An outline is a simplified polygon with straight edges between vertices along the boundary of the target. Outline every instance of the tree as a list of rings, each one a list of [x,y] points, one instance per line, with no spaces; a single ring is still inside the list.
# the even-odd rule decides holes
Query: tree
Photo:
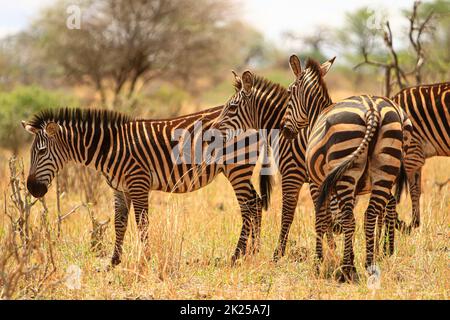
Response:
[[[62,0],[55,6],[46,10],[34,25],[39,31],[43,46],[46,50],[48,60],[57,62],[69,78],[78,82],[86,82],[95,86],[104,103],[107,99],[107,87],[112,86],[114,101],[124,92],[128,98],[133,95],[137,87],[158,78],[164,77],[178,80],[196,76],[207,65],[212,65],[223,58],[222,37],[228,28],[231,9],[225,0],[97,0],[85,0],[81,3],[82,7],[81,29],[70,30],[65,26],[67,16],[63,14],[70,1]]]
[[[322,25],[314,29],[314,31],[309,33],[303,34],[299,34],[295,32],[289,31],[283,33],[283,37],[292,49],[293,51],[297,52],[300,57],[303,58],[311,57],[319,61],[327,60],[323,52],[326,45],[330,42],[331,38],[331,33],[330,29],[326,26]]]
[[[432,65],[436,62],[430,62],[431,53],[436,45],[437,36],[433,36],[436,29],[436,24],[439,18],[436,14],[436,7],[441,14],[446,13],[448,18],[449,1],[438,0],[424,4],[420,1],[415,1],[412,10],[405,10],[404,14],[409,23],[409,27],[405,35],[409,42],[408,48],[399,48],[394,45],[394,38],[389,21],[378,21],[378,25],[374,25],[371,20],[374,13],[366,7],[347,15],[346,25],[338,34],[341,44],[347,46],[352,44],[355,49],[351,61],[362,60],[354,68],[356,69],[364,65],[369,65],[383,70],[385,87],[384,94],[390,96],[394,84],[399,90],[410,84],[422,84],[426,64]],[[449,63],[448,51],[445,51],[443,59],[445,65]],[[443,32],[448,36],[448,28]]]

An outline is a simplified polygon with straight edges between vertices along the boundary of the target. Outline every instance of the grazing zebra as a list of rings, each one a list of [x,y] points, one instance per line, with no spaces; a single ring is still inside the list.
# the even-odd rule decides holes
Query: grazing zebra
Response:
[[[423,85],[407,88],[402,90],[391,99],[405,110],[411,121],[414,129],[410,145],[410,149],[405,158],[405,168],[409,178],[409,186],[412,202],[412,221],[409,229],[418,227],[420,223],[421,171],[426,159],[435,156],[450,156],[450,82],[427,85]]]
[[[299,58],[293,54],[290,59],[290,64],[296,79],[289,87],[290,97],[284,119],[283,133],[290,137],[295,135],[300,128],[309,127],[308,143],[306,153],[306,163],[310,184],[310,188],[316,211],[316,254],[318,264],[323,260],[322,243],[323,236],[330,228],[331,216],[326,208],[331,194],[335,194],[338,201],[344,236],[344,254],[339,280],[346,281],[354,279],[357,275],[354,263],[353,242],[355,223],[353,212],[356,195],[370,192],[369,205],[365,213],[364,225],[366,244],[366,268],[372,266],[374,257],[374,231],[377,218],[382,217],[391,198],[391,189],[396,180],[398,186],[402,186],[406,178],[402,162],[403,154],[410,139],[412,128],[411,122],[401,108],[387,98],[364,95],[351,97],[336,103],[332,102],[323,78],[331,66],[335,58],[322,65],[311,59],[307,61],[306,68],[302,70]]]
[[[55,174],[68,162],[72,161],[92,168],[103,173],[110,187],[114,189],[115,225],[116,240],[111,262],[112,266],[120,264],[123,241],[127,226],[128,214],[132,203],[141,240],[145,243],[147,239],[149,190],[156,190],[175,193],[184,193],[193,191],[208,185],[219,173],[223,173],[232,185],[241,210],[243,222],[240,236],[232,258],[233,262],[246,252],[247,240],[251,231],[254,247],[258,247],[261,212],[262,207],[266,208],[270,189],[266,189],[268,176],[261,176],[262,194],[260,199],[252,184],[251,178],[255,163],[225,163],[215,162],[198,164],[189,162],[178,163],[172,156],[179,143],[172,138],[177,129],[188,130],[191,139],[196,133],[196,127],[200,122],[202,127],[199,135],[194,138],[191,151],[198,146],[197,142],[220,114],[222,107],[217,107],[208,110],[167,120],[145,120],[135,119],[120,113],[102,110],[76,109],[60,109],[39,113],[28,123],[22,122],[25,129],[35,136],[31,151],[31,164],[26,186],[34,197],[44,197]],[[202,154],[207,143],[200,144]]]

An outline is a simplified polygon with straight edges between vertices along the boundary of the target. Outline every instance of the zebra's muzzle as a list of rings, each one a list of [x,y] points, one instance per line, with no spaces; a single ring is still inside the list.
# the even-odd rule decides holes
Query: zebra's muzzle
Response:
[[[36,198],[41,198],[47,193],[48,189],[46,185],[36,180],[34,176],[29,176],[27,180],[27,188],[30,193]]]

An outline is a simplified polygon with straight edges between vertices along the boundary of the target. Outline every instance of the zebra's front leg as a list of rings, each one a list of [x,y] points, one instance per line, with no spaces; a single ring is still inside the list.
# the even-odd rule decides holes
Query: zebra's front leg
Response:
[[[310,185],[310,190],[312,198],[316,208],[315,215],[315,220],[316,242],[316,253],[315,266],[317,274],[321,273],[320,272],[320,267],[323,261],[323,239],[324,235],[327,231],[327,229],[331,224],[331,217],[327,217],[328,209],[327,211],[328,201],[320,208],[317,208],[317,205],[316,205],[319,194],[319,189],[317,185],[311,182]]]
[[[250,208],[252,211],[252,218],[253,216],[252,223],[251,235],[252,239],[251,246],[251,250],[252,254],[259,252],[261,239],[262,216],[262,201],[258,194],[257,194],[256,190],[253,189],[254,193],[252,196],[253,199],[255,199],[255,205]]]
[[[123,243],[125,233],[127,228],[129,208],[130,208],[131,202],[130,198],[123,193],[124,192],[116,191],[114,193],[115,219],[114,223],[115,229],[115,242],[114,251],[111,260],[111,266],[113,267],[120,264],[121,260]]]
[[[137,192],[130,192],[130,195],[133,206],[134,207],[135,219],[139,233],[140,240],[144,247],[147,245],[148,235],[148,202],[149,196],[148,191],[141,191]]]

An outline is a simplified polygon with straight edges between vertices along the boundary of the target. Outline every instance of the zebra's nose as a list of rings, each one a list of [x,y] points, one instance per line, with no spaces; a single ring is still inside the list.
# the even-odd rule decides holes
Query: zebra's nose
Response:
[[[294,130],[287,126],[284,126],[282,130],[282,133],[285,138],[290,139],[294,139],[297,135],[294,131]]]
[[[27,179],[27,188],[30,193],[36,198],[41,198],[47,193],[48,189],[46,185],[44,183],[37,181],[34,175],[30,175]]]

